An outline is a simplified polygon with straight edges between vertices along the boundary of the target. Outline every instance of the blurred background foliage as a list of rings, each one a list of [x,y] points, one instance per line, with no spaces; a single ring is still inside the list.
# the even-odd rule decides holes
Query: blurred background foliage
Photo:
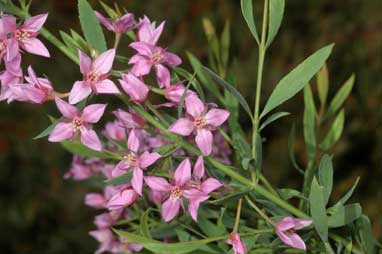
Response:
[[[351,96],[345,103],[346,123],[342,138],[332,151],[334,155],[335,183],[333,198],[338,199],[354,182],[357,176],[362,176],[353,199],[362,204],[365,212],[372,220],[374,234],[381,240],[382,210],[382,53],[382,2],[378,0],[303,0],[288,0],[286,4],[284,20],[279,33],[269,50],[265,65],[263,98],[269,95],[276,82],[302,60],[319,48],[332,42],[336,44],[334,51],[328,62],[330,77],[329,99],[333,96],[342,84],[352,73],[356,73],[356,81]],[[0,248],[3,253],[90,253],[95,250],[97,244],[86,232],[93,229],[92,220],[97,212],[83,205],[83,195],[93,189],[78,183],[64,180],[63,176],[70,164],[71,156],[58,145],[50,143],[46,140],[31,140],[50,123],[45,113],[57,114],[52,103],[40,106],[20,103],[7,104],[1,103],[0,108]],[[239,89],[249,102],[253,103],[257,57],[255,42],[241,16],[239,0],[196,0],[190,1],[168,0],[128,0],[116,2],[140,18],[145,14],[153,20],[166,20],[166,29],[161,39],[160,44],[185,57],[186,49],[196,55],[203,63],[208,64],[208,43],[204,33],[202,20],[206,17],[210,19],[220,34],[227,19],[231,24],[230,74],[235,77]],[[282,107],[293,114],[266,128],[263,135],[266,139],[264,146],[264,173],[275,186],[301,188],[302,178],[293,168],[288,156],[287,138],[293,121],[297,124],[298,136],[295,149],[300,164],[304,164],[304,144],[301,130],[302,124],[303,98],[300,94]],[[32,64],[38,73],[45,73],[52,81],[58,91],[68,91],[74,81],[80,77],[79,68],[46,41],[53,58],[47,59],[26,55],[24,65]],[[50,12],[46,27],[52,31],[75,29],[80,32],[75,0],[57,1],[34,0],[30,10],[32,14]],[[120,47],[121,54],[128,51],[128,40],[124,39]],[[262,1],[254,0],[255,13],[261,10]],[[250,127],[248,120],[243,118],[241,124]],[[97,1],[90,1],[95,8],[100,9]],[[185,60],[184,66],[190,70],[189,63]],[[110,45],[113,39],[109,32]]]

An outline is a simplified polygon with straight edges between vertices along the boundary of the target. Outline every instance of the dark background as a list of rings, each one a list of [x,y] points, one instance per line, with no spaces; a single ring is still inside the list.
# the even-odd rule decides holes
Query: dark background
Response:
[[[339,197],[350,188],[357,176],[361,176],[361,181],[352,200],[361,203],[366,214],[372,219],[374,235],[380,239],[381,232],[382,194],[382,35],[382,2],[378,0],[288,0],[281,29],[269,51],[265,65],[263,101],[279,79],[298,63],[319,48],[332,42],[336,45],[328,63],[330,74],[329,99],[335,93],[343,82],[354,72],[356,76],[356,82],[350,98],[346,101],[346,126],[341,140],[334,149],[335,182],[334,199]],[[62,176],[70,164],[71,156],[58,145],[50,143],[45,139],[37,140],[31,139],[50,123],[45,113],[57,114],[52,103],[39,106],[20,103],[1,103],[0,108],[0,247],[1,253],[92,253],[98,245],[86,232],[94,228],[92,224],[93,217],[97,212],[83,205],[83,195],[92,189],[75,182],[64,180]],[[238,0],[197,0],[189,1],[167,0],[156,1],[131,0],[117,2],[138,17],[146,14],[150,19],[159,21],[166,20],[166,28],[159,43],[184,57],[187,49],[206,63],[208,44],[203,31],[202,17],[210,18],[220,33],[226,20],[231,21],[232,46],[230,51],[234,64],[231,70],[238,82],[239,89],[249,101],[253,101],[257,64],[257,47],[241,16]],[[282,108],[294,114],[267,128],[265,135],[267,141],[264,148],[265,162],[264,172],[275,186],[299,188],[302,180],[292,167],[287,154],[287,137],[293,120],[297,123],[299,133],[296,146],[297,158],[302,165],[305,157],[301,129],[303,96],[299,95]],[[48,42],[45,41],[52,55],[51,60],[24,54],[24,66],[31,64],[39,74],[46,73],[58,91],[68,91],[74,81],[80,77],[79,69]],[[68,31],[70,27],[80,32],[75,0],[38,1],[34,0],[30,10],[32,14],[50,12],[46,27],[57,35],[58,29]],[[254,0],[255,14],[259,17],[262,1]],[[122,52],[127,49],[128,42],[125,38],[120,47]],[[96,1],[91,1],[95,8],[100,9]],[[108,34],[111,48],[112,34]],[[189,68],[186,59],[184,67]]]

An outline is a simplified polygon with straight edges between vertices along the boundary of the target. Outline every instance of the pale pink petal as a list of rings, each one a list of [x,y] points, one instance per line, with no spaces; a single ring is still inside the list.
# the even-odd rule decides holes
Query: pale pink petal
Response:
[[[304,241],[302,240],[300,236],[299,236],[295,233],[289,233],[287,236],[284,232],[280,232],[276,231],[276,233],[282,242],[283,242],[287,245],[298,249],[302,249],[305,250],[306,248]]]
[[[70,92],[69,99],[69,103],[71,104],[75,104],[81,101],[86,98],[90,95],[92,91],[90,85],[83,81],[76,81],[73,86]]]
[[[220,109],[210,109],[205,116],[207,123],[213,126],[217,127],[224,123],[228,118],[230,114],[228,111]]]
[[[209,178],[203,182],[200,187],[203,192],[207,194],[214,191],[215,190],[221,187],[222,185],[217,179],[213,178]]]
[[[155,45],[159,39],[160,36],[163,30],[165,23],[165,21],[163,21],[153,32],[152,34],[151,41],[152,44]]]
[[[6,70],[8,72],[14,76],[18,77],[22,77],[23,74],[21,66],[21,54],[17,54],[12,60],[13,61],[9,61],[5,62]]]
[[[98,71],[98,72],[102,74],[106,74],[111,70],[115,56],[115,49],[111,49],[106,51],[100,55],[93,61],[92,66],[92,70]]]
[[[0,19],[0,35],[1,37],[5,37],[8,33],[11,33],[15,31],[17,26],[16,25],[16,17],[15,17],[8,15],[3,15]]]
[[[204,161],[203,156],[199,156],[194,166],[193,173],[193,177],[197,180],[199,180],[203,178],[205,173]]]
[[[59,111],[61,112],[61,114],[67,118],[72,119],[80,116],[80,113],[78,109],[74,106],[69,104],[60,98],[59,97],[55,97],[55,102]]]
[[[107,104],[91,104],[93,105],[89,105],[84,108],[82,115],[83,120],[89,123],[97,123],[100,119],[104,113]]]
[[[176,198],[174,198],[170,196],[163,204],[162,207],[162,217],[165,222],[169,222],[170,221],[178,214],[180,207],[180,200]]]
[[[179,164],[174,174],[174,177],[176,185],[177,186],[179,187],[185,185],[191,178],[191,167],[190,160],[187,158],[186,158]]]
[[[171,186],[167,181],[165,178],[153,176],[146,176],[144,179],[147,185],[154,191],[164,192],[168,192],[171,190]]]
[[[182,62],[181,58],[175,54],[167,52],[164,54],[164,58],[163,61],[167,64],[171,66],[177,66],[181,64]]]
[[[6,40],[7,46],[6,54],[5,59],[6,62],[9,62],[13,60],[16,56],[20,55],[19,51],[19,44],[17,40],[13,38],[11,38]]]
[[[295,223],[294,229],[298,230],[309,226],[313,223],[312,220],[296,219],[294,219],[294,223]]]
[[[212,148],[213,136],[211,132],[212,131],[207,130],[203,128],[204,129],[199,129],[195,138],[195,141],[198,147],[204,156],[208,156],[211,154]]]
[[[22,30],[26,30],[28,31],[35,32],[39,31],[45,22],[48,16],[47,12],[46,14],[42,14],[31,17],[27,19],[21,27]]]
[[[291,217],[284,217],[283,219],[278,222],[277,223],[277,230],[281,231],[285,231],[294,228],[296,224],[295,222],[295,218]]]
[[[102,194],[98,193],[90,193],[85,196],[85,204],[91,207],[96,208],[102,208],[104,207],[106,203],[106,199],[105,198]]]
[[[161,156],[160,154],[156,152],[150,153],[146,151],[141,155],[140,154],[139,161],[140,167],[144,169],[148,167],[157,161]]]
[[[169,131],[183,136],[187,136],[191,134],[194,128],[194,126],[193,122],[185,118],[181,118],[174,122],[168,129]]]
[[[85,76],[90,72],[91,64],[92,61],[90,57],[85,54],[85,53],[80,50],[78,50],[78,53],[80,65],[80,69],[81,73]]]
[[[101,142],[98,137],[95,131],[91,129],[81,129],[81,142],[86,146],[96,151],[102,151],[102,146]]]
[[[34,84],[38,84],[39,82],[37,78],[36,74],[31,66],[30,67],[29,65],[27,70],[29,77],[27,78],[29,78],[31,82],[28,81],[28,83]]]
[[[50,57],[49,51],[48,50],[45,46],[39,39],[35,38],[29,38],[26,40],[24,40],[22,44],[21,44],[25,51],[26,51],[29,53],[46,57]]]
[[[143,181],[143,171],[141,169],[137,168],[136,167],[133,171],[131,182],[131,184],[134,190],[140,195],[142,195]]]
[[[137,51],[140,54],[145,56],[150,57],[152,53],[152,46],[143,42],[134,42],[129,45],[129,47],[130,47]]]
[[[52,142],[60,142],[64,140],[68,139],[72,136],[73,132],[73,128],[72,123],[69,123],[59,122],[54,128],[50,134],[48,140]]]
[[[185,100],[185,104],[188,115],[189,114],[195,118],[196,118],[200,117],[203,113],[205,109],[205,107],[202,101],[196,96],[187,96]]]
[[[129,134],[128,141],[128,146],[129,150],[136,153],[138,151],[140,143],[138,138],[136,134],[134,129],[132,129]]]
[[[97,94],[116,94],[120,93],[117,87],[114,83],[114,82],[108,79],[107,79],[100,81],[95,84],[94,83],[95,90]]]
[[[149,59],[142,58],[142,60],[137,61],[134,65],[130,71],[132,73],[136,76],[143,76],[149,74],[151,70],[152,65]]]
[[[100,13],[96,11],[95,12],[95,13],[98,19],[102,25],[104,25],[108,30],[113,31],[114,31],[114,28],[111,22]]]
[[[198,200],[190,200],[188,208],[188,210],[192,218],[195,222],[197,222],[198,210],[199,207],[201,202]]]
[[[134,190],[130,188],[127,188],[117,193],[113,196],[110,199],[106,205],[109,210],[115,210],[123,208],[129,206],[134,203],[138,196],[137,194]]]
[[[149,88],[138,78],[134,75],[129,73],[129,74],[124,75],[122,80],[119,80],[121,85],[123,89],[130,97],[132,101],[137,102],[141,102],[145,101],[147,97],[149,92]]]
[[[166,66],[159,64],[154,65],[155,71],[157,77],[157,81],[160,88],[169,87],[170,85],[170,73]]]

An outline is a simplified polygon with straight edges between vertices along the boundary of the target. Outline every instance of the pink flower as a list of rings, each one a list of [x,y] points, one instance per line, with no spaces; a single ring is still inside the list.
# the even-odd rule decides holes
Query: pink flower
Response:
[[[187,183],[191,180],[191,166],[190,162],[188,158],[185,158],[179,165],[174,174],[174,181],[170,183],[165,179],[161,177],[151,176],[145,177],[146,184],[151,188],[151,190],[165,193],[168,197],[164,202],[162,206],[162,218],[167,222],[172,220],[178,213],[181,206],[184,207],[183,203],[182,198],[188,199],[189,203],[188,210],[192,218],[197,222],[197,213],[200,203],[208,199],[208,195],[201,191],[195,188],[190,188]]]
[[[204,158],[200,155],[195,163],[192,175],[192,179],[187,183],[190,187],[199,189],[200,190],[206,194],[208,194],[214,191],[222,186],[222,185],[217,179],[210,177],[203,181],[202,179],[205,178]]]
[[[41,14],[32,17],[26,20],[23,24],[14,31],[14,37],[17,41],[19,46],[27,52],[29,53],[46,57],[51,57],[47,49],[44,45],[40,40],[36,38],[38,36],[38,32],[41,28],[45,22],[49,14]]]
[[[146,75],[150,73],[152,67],[154,67],[157,79],[158,84],[160,88],[166,87],[170,85],[170,75],[169,71],[166,66],[177,66],[181,64],[181,59],[177,55],[168,52],[164,49],[160,47],[156,46],[143,42],[134,42],[129,45],[139,53],[135,55],[129,60],[129,64],[134,64],[131,71],[135,76],[142,76]]]
[[[94,253],[99,254],[108,251],[112,249],[114,240],[114,236],[111,230],[109,229],[99,229],[101,230],[90,231],[89,234],[93,237],[99,242],[100,242],[100,246],[96,252]]]
[[[156,45],[157,42],[163,30],[165,22],[162,22],[157,28],[155,22],[150,23],[152,22],[147,18],[149,17],[144,16],[144,18],[139,20],[137,36],[137,41],[146,43],[152,45]]]
[[[118,141],[122,141],[126,140],[126,130],[119,121],[113,121],[115,122],[110,122],[106,123],[105,128],[105,129],[103,132],[104,135],[110,138]]]
[[[22,82],[22,76],[16,76],[10,72],[8,71],[3,71],[0,75],[1,88],[0,97],[0,101],[7,100],[7,104],[15,100],[20,100],[22,101],[26,99],[24,98],[20,98],[20,96],[24,94],[23,93],[21,88],[18,84]]]
[[[165,88],[164,93],[164,97],[176,105],[178,105],[186,89],[182,83],[183,82],[178,82],[176,83],[171,85]],[[187,92],[186,97],[194,95],[197,95],[191,90],[187,90]]]
[[[113,19],[110,19],[106,18],[100,13],[96,11],[95,13],[98,19],[107,29],[116,33],[121,34],[127,33],[127,32],[132,30],[135,26],[134,19],[134,15],[130,13],[127,13],[121,17]]]
[[[286,217],[277,223],[276,230],[276,234],[280,237],[281,241],[288,245],[297,249],[301,249],[305,250],[306,246],[303,240],[299,235],[295,233],[295,230],[298,230],[306,227],[312,224],[312,221],[310,220],[297,219],[292,217]]]
[[[75,180],[83,180],[89,178],[94,175],[94,173],[89,164],[79,156],[73,156],[72,164],[70,169],[64,176],[65,179],[71,178]]]
[[[118,163],[113,172],[113,177],[119,176],[124,173],[129,169],[133,170],[131,184],[134,190],[140,195],[142,195],[143,181],[143,170],[145,170],[151,165],[157,161],[161,156],[160,154],[155,152],[151,153],[146,151],[138,156],[138,151],[140,144],[138,137],[137,137],[134,128],[130,132],[128,139],[128,145],[129,153],[124,156],[122,161]]]
[[[196,132],[195,141],[203,155],[206,156],[210,155],[212,150],[213,136],[211,131],[215,129],[222,124],[227,120],[229,116],[229,112],[225,110],[219,109],[210,109],[208,112],[202,101],[196,96],[188,96],[185,100],[185,105],[187,114],[185,118],[181,118],[171,125],[168,130],[174,133],[184,136],[189,136],[192,132]]]
[[[64,117],[57,124],[52,131],[49,137],[49,141],[54,142],[60,142],[67,139],[75,140],[79,134],[81,137],[81,142],[86,146],[94,150],[98,151],[102,151],[102,145],[95,131],[89,127],[89,123],[97,123],[102,116],[106,107],[106,104],[95,104],[89,105],[85,107],[82,113],[74,106],[67,103],[56,96],[55,100],[57,107]]]
[[[28,67],[28,72],[29,76],[26,76],[25,79],[28,83],[26,84],[22,84],[20,85],[23,95],[27,101],[28,101],[32,103],[40,104],[48,100],[49,98],[52,94],[53,93],[53,89],[49,80],[45,78],[38,78],[35,73],[31,66]]]
[[[90,95],[92,91],[97,94],[115,94],[120,93],[114,82],[107,78],[110,74],[115,55],[115,49],[111,49],[106,51],[94,59],[93,60],[84,53],[79,50],[80,70],[83,75],[83,80],[75,82],[69,96],[69,104],[75,104],[82,100],[86,98]]]
[[[21,57],[20,55],[17,41],[11,36],[16,29],[16,17],[5,15],[7,16],[0,16],[0,65],[3,59],[4,61],[6,70],[16,75],[20,76],[21,68],[20,70]],[[15,62],[14,59],[18,56],[19,60]]]
[[[234,254],[244,254],[247,252],[246,245],[242,242],[240,238],[240,235],[241,234],[232,232],[230,235],[229,239],[227,240],[227,244],[231,245],[233,246]]]
[[[105,229],[109,228],[113,225],[115,221],[111,215],[109,214],[111,213],[103,213],[101,214],[96,216],[94,222],[98,229]]]
[[[130,73],[122,75],[122,79],[118,79],[123,89],[130,97],[132,102],[140,103],[146,100],[149,92],[149,89],[145,83],[140,79],[134,75]]]
[[[113,113],[121,123],[124,128],[131,129],[140,129],[144,127],[146,123],[146,120],[134,111],[130,110],[130,112],[127,112],[121,109],[117,109],[116,111],[113,111]]]
[[[129,186],[122,188],[122,189],[112,196],[106,205],[107,207],[110,211],[115,210],[116,210],[129,206],[135,202],[138,196],[137,192],[130,186]]]

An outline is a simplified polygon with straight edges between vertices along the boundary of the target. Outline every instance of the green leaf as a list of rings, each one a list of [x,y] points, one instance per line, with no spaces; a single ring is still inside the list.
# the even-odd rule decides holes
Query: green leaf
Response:
[[[325,206],[328,202],[332,191],[333,185],[333,168],[332,159],[330,155],[325,154],[322,158],[319,165],[318,174],[318,178],[320,185],[322,185],[324,189],[324,200]]]
[[[79,48],[83,51],[85,51],[87,48],[86,42],[84,38],[74,30],[72,29],[69,31],[71,32],[71,36],[76,42],[79,46]]]
[[[226,69],[228,65],[229,56],[230,40],[230,22],[227,20],[225,24],[224,29],[221,35],[221,59],[223,67]]]
[[[217,225],[213,223],[204,216],[203,213],[199,213],[198,220],[198,225],[202,232],[206,235],[210,237],[215,237],[225,235],[227,234],[225,228],[218,227]]]
[[[331,148],[339,139],[340,138],[343,131],[345,119],[345,115],[344,110],[343,108],[338,114],[335,119],[331,127],[325,137],[323,141],[319,145],[322,150],[327,150]]]
[[[247,190],[240,191],[234,192],[236,193],[229,194],[225,196],[222,198],[208,202],[215,205],[216,204],[221,204],[228,201],[228,200],[233,199],[238,199],[248,194],[252,189],[245,189]]]
[[[371,224],[369,219],[366,215],[362,215],[360,219],[357,220],[358,230],[359,228],[359,233],[361,238],[362,244],[364,248],[367,252],[367,254],[375,254],[375,241],[372,232]]]
[[[195,76],[184,69],[179,67],[174,67],[173,70],[182,77],[187,79],[193,86],[200,97],[202,101],[205,101],[205,98],[203,90],[200,84],[194,77]]]
[[[60,143],[64,148],[66,150],[72,153],[73,154],[82,156],[93,157],[109,159],[115,159],[115,157],[111,155],[101,152],[96,151],[89,148],[85,146],[81,143],[77,141],[64,141]]]
[[[282,199],[287,200],[288,200],[295,197],[302,198],[303,198],[303,195],[299,191],[292,189],[288,189],[284,188],[282,189],[277,189],[277,191]]]
[[[47,136],[50,135],[50,134],[54,128],[57,124],[58,123],[57,121],[53,121],[46,129],[36,136],[32,138],[35,139],[39,139]]]
[[[140,221],[140,231],[141,233],[144,237],[152,239],[149,228],[148,223],[148,221],[150,213],[151,212],[155,210],[154,208],[148,208],[142,215]]]
[[[311,216],[316,230],[320,237],[324,242],[328,242],[328,221],[326,213],[324,195],[324,188],[318,184],[318,180],[314,177],[311,185],[310,196],[309,194],[310,210]]]
[[[328,110],[326,114],[326,117],[329,117],[333,115],[340,109],[342,105],[349,95],[353,87],[355,79],[355,75],[353,74],[343,85],[332,100],[329,106]]]
[[[295,157],[294,148],[296,136],[296,128],[294,123],[293,123],[288,139],[288,145],[289,157],[291,161],[294,168],[302,174],[304,174],[304,172],[298,164]]]
[[[269,27],[267,40],[266,45],[266,47],[269,47],[276,35],[280,27],[283,17],[284,12],[285,2],[284,0],[270,0],[269,11]]]
[[[312,92],[309,85],[307,85],[304,89],[304,106],[303,127],[305,146],[306,144],[308,167],[311,167],[314,162],[316,150],[316,141],[315,126],[316,122],[315,121],[316,111],[313,97]]]
[[[184,242],[176,243],[165,243],[158,241],[153,240],[142,236],[119,230],[114,230],[117,234],[126,238],[133,243],[137,243],[143,245],[144,248],[149,250],[155,253],[162,254],[166,253],[169,254],[182,254],[191,252],[200,248],[209,243],[214,241],[223,240],[229,236],[214,237],[201,240],[196,240]]]
[[[107,48],[104,36],[99,22],[96,16],[94,11],[90,5],[86,0],[78,0],[79,17],[82,29],[85,36],[86,40],[90,47],[96,49],[100,53],[104,52]]]
[[[241,0],[241,7],[242,13],[247,24],[253,36],[258,44],[260,45],[260,42],[258,34],[256,28],[253,13],[253,9],[252,0]]]
[[[289,112],[278,112],[274,113],[265,120],[261,125],[259,129],[260,133],[261,131],[261,130],[265,128],[266,126],[275,121],[281,118],[290,114]]]
[[[326,103],[329,86],[329,75],[328,71],[327,66],[325,63],[324,65],[318,73],[317,76],[317,86],[319,98],[321,105],[325,105]]]
[[[118,18],[119,15],[118,14],[116,11],[107,5],[102,1],[99,1],[99,3],[100,3],[102,7],[109,16],[109,17],[114,19]]]
[[[75,55],[76,55],[78,50],[79,46],[75,40],[68,34],[62,31],[60,31],[60,34],[62,39],[66,45],[69,50]]]
[[[355,203],[357,204],[352,204],[338,207],[335,213],[328,217],[328,224],[329,228],[333,228],[345,226],[359,218],[362,214],[362,209],[360,205],[361,204]]]
[[[218,84],[220,85],[228,91],[237,99],[248,115],[253,121],[253,117],[250,109],[249,106],[242,95],[231,85],[227,82],[218,76],[218,75],[208,68],[204,66],[203,65],[203,70]]]
[[[192,81],[195,77],[196,73],[194,73],[192,79],[189,80],[187,84],[183,93],[179,102],[178,109],[177,107],[178,118],[181,118],[182,113],[185,100],[186,97],[190,86]]]
[[[162,157],[166,157],[170,155],[175,152],[175,151],[179,149],[179,145],[177,144],[168,144],[161,146],[154,149],[156,153],[157,152],[160,153]]]
[[[114,185],[118,185],[130,183],[131,181],[132,176],[132,172],[131,170],[117,177],[112,178],[105,181],[106,184]]]
[[[356,181],[348,192],[332,207],[334,208],[338,208],[340,206],[344,205],[349,199],[352,195],[356,187],[357,186],[360,179],[360,178],[359,176],[356,180]]]
[[[322,48],[309,57],[296,67],[287,75],[279,81],[268,100],[261,114],[261,118],[276,107],[280,105],[295,95],[307,85],[310,79],[316,74],[326,61],[330,54],[334,45],[332,44]]]

